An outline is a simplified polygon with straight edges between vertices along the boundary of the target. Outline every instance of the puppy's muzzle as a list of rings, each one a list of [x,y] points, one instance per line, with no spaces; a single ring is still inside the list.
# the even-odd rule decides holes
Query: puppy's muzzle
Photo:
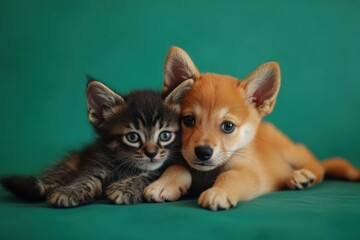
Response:
[[[202,145],[204,146],[197,146],[195,149],[195,154],[198,159],[202,161],[206,161],[210,159],[211,158],[213,153],[213,149],[210,146],[206,145]]]

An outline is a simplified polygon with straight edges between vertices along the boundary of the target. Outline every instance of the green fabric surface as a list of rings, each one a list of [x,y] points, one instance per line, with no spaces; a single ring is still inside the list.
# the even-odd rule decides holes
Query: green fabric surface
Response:
[[[170,1],[58,0],[54,1],[36,0],[0,0],[0,176],[11,174],[38,174],[68,152],[92,141],[94,135],[87,119],[85,98],[86,74],[92,75],[121,93],[141,88],[161,89],[164,59],[170,46],[177,45],[186,50],[202,72],[216,72],[243,78],[261,64],[268,61],[279,61],[282,71],[282,85],[274,112],[267,118],[295,141],[303,142],[321,159],[337,155],[345,157],[360,169],[360,107],[360,77],[360,1],[345,0],[295,1],[275,0],[213,1]],[[182,238],[224,239],[360,239],[360,183],[328,181],[321,185],[305,191],[290,191],[273,193],[240,205],[235,209],[215,213],[198,208],[195,199],[163,204],[140,204],[133,206],[114,206],[104,202],[74,209],[52,209],[43,204],[28,204],[20,202],[0,189],[0,239],[178,239]]]
[[[214,212],[199,208],[193,199],[169,203],[145,203],[128,206],[115,206],[103,201],[94,204],[72,209],[58,209],[50,208],[45,204],[30,204],[17,201],[7,193],[1,192],[0,199],[0,227],[1,239],[148,239],[289,239],[360,239],[359,223],[360,219],[360,183],[346,183],[338,181],[327,181],[316,187],[302,191],[285,191],[268,194],[249,202],[241,203],[235,208],[229,211]]]

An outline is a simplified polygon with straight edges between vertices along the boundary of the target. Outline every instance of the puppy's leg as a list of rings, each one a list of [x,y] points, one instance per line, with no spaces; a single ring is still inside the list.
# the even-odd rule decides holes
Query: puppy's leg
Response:
[[[292,144],[292,146],[288,148],[287,147],[286,158],[295,170],[291,174],[286,181],[286,186],[290,189],[303,189],[314,185],[321,182],[324,177],[324,169],[321,164],[317,160],[315,156],[307,149],[307,147],[301,144]]]
[[[165,171],[158,180],[154,182],[145,188],[144,192],[144,196],[147,201],[159,202],[170,201],[174,201],[179,199],[183,195],[187,192],[190,187],[192,179],[190,171],[182,165],[173,165],[168,168]]]
[[[265,192],[266,191],[261,190],[260,176],[256,172],[246,168],[239,168],[231,170],[222,173],[218,176],[213,186],[201,194],[198,200],[199,205],[204,208],[208,208],[214,210],[228,209],[235,206],[240,201],[246,201],[252,199]]]

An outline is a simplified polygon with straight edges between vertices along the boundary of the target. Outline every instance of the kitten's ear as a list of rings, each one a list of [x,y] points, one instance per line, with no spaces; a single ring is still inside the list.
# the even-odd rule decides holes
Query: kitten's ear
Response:
[[[165,99],[165,103],[170,104],[179,105],[181,102],[186,92],[191,89],[192,85],[193,85],[194,81],[193,79],[189,79],[183,82],[173,90],[170,93]]]
[[[86,95],[88,106],[88,114],[89,120],[94,126],[98,126],[100,124],[105,120],[106,116],[105,112],[113,107],[125,104],[125,100],[106,86],[100,82],[91,79],[88,83],[86,91]]]
[[[280,68],[277,62],[270,62],[264,64],[259,67],[253,72],[242,82],[242,86],[244,87],[246,95],[246,102],[247,104],[255,107],[262,116],[268,115],[273,110],[276,100],[277,95],[280,87],[281,77]]]
[[[164,75],[163,92],[169,92],[173,90],[183,82],[186,80],[191,79],[195,80],[200,77],[200,73],[189,56],[185,51],[180,48],[176,47],[171,47],[165,61],[164,71]]]

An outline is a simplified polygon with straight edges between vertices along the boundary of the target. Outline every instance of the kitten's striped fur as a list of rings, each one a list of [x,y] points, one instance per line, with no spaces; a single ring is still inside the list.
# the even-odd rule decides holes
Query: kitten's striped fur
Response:
[[[49,170],[40,178],[29,176],[12,176],[1,179],[3,186],[11,192],[23,199],[35,202],[46,200],[52,205],[58,207],[73,207],[90,203],[95,199],[104,195],[112,202],[118,204],[132,204],[142,200],[142,192],[147,185],[158,177],[162,170],[169,164],[181,158],[180,149],[179,127],[180,109],[179,104],[183,95],[192,85],[191,79],[172,91],[166,97],[157,92],[148,90],[134,92],[124,97],[114,92],[100,82],[92,80],[88,83],[86,95],[88,104],[89,120],[98,134],[98,140],[78,152],[72,153]]]

